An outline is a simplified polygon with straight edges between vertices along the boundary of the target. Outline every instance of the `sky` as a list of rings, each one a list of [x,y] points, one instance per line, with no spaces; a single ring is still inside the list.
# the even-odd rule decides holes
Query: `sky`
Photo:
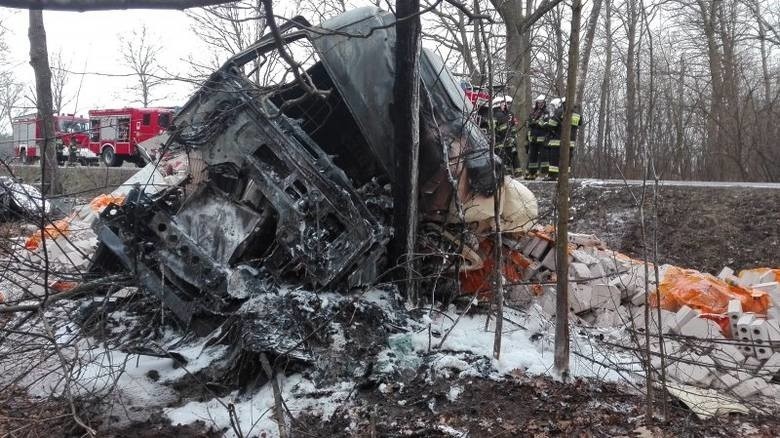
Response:
[[[72,72],[90,72],[106,74],[128,74],[133,72],[122,61],[120,51],[120,36],[131,36],[133,29],[145,24],[150,34],[163,41],[163,50],[160,56],[168,64],[167,68],[177,74],[186,73],[186,63],[182,60],[192,53],[196,56],[204,50],[202,44],[189,27],[191,22],[182,11],[139,10],[122,11],[70,12],[44,11],[44,20],[50,57],[60,49]],[[86,115],[88,109],[140,105],[135,99],[137,94],[127,90],[134,77],[110,77],[94,74],[81,75],[72,74],[65,95],[72,98],[62,112]],[[0,16],[7,31],[6,41],[10,51],[10,61],[19,80],[32,84],[34,78],[32,68],[29,63],[28,14],[27,10],[19,10],[0,8]],[[162,106],[182,105],[192,90],[192,85],[175,81],[163,86],[159,94],[164,98],[154,104]]]

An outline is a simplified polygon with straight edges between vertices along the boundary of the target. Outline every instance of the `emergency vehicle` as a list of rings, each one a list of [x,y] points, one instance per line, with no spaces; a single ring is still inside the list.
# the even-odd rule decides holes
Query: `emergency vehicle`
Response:
[[[170,123],[174,112],[173,108],[124,108],[116,109],[89,110],[90,128],[89,150],[102,157],[103,163],[107,166],[118,167],[125,161],[133,162],[138,166],[145,165],[144,159],[137,149],[137,145],[142,142],[165,132]]]
[[[88,119],[71,114],[69,115],[54,115],[55,135],[56,142],[62,145],[62,153],[67,157],[71,140],[75,139],[78,146],[76,161],[86,164],[92,161],[96,161],[97,156],[89,151]],[[43,125],[42,120],[38,118],[36,113],[16,117],[12,121],[13,142],[15,155],[24,163],[32,164],[40,159],[39,142],[43,142]]]

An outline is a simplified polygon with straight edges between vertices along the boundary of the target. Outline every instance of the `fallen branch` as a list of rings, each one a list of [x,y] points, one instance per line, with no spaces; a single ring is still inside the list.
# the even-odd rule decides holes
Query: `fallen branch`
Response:
[[[0,306],[0,314],[6,313],[29,312],[33,312],[41,310],[50,304],[60,300],[73,298],[93,291],[103,286],[111,285],[129,278],[127,274],[117,274],[111,276],[105,277],[101,279],[82,284],[69,291],[55,295],[51,295],[45,298],[39,304],[33,304],[9,306]]]

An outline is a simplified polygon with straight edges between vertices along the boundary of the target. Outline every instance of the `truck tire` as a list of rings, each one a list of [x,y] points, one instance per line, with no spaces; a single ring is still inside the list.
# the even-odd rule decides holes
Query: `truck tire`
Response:
[[[122,158],[118,157],[114,150],[112,146],[105,146],[102,150],[101,154],[103,163],[108,167],[119,167],[122,163]]]

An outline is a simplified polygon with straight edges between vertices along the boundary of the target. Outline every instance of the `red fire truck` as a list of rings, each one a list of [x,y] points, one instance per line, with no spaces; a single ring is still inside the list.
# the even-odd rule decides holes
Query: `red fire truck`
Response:
[[[33,163],[40,159],[40,154],[38,145],[43,139],[43,127],[42,120],[38,119],[37,114],[30,114],[13,118],[12,125],[14,150],[17,157],[24,163]],[[56,141],[62,145],[63,154],[69,154],[69,146],[74,138],[78,146],[76,161],[86,164],[96,158],[89,150],[88,120],[82,117],[71,114],[69,115],[54,115]]]
[[[139,143],[163,133],[169,125],[173,114],[173,108],[124,108],[120,109],[89,110],[90,128],[89,149],[96,154],[101,156],[105,166],[119,167],[124,161],[132,162],[139,166],[145,165],[144,160],[136,148]]]

